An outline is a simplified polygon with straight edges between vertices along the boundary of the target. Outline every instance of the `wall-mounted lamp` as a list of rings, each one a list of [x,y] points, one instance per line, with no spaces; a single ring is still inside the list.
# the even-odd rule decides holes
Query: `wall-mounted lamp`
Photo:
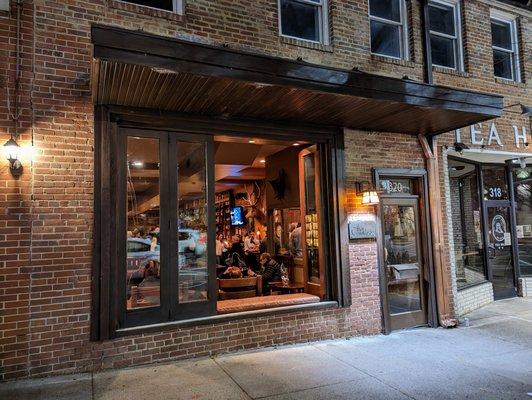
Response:
[[[12,137],[4,144],[3,149],[5,157],[9,161],[11,174],[16,177],[20,176],[22,172],[23,168],[21,163],[19,159],[21,149],[16,140]]]
[[[355,182],[355,189],[358,196],[362,195],[362,205],[376,205],[380,203],[379,197],[377,192],[373,186],[369,181],[363,181],[361,182]]]
[[[465,144],[461,142],[455,142],[454,145],[454,150],[460,154],[462,154],[464,150],[466,150],[470,148]]]

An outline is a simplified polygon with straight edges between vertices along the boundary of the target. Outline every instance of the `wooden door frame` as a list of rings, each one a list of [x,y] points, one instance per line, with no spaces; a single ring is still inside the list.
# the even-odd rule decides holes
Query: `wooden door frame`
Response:
[[[428,281],[425,289],[426,297],[427,320],[430,327],[438,327],[438,318],[436,297],[433,256],[432,251],[432,240],[430,214],[428,200],[428,179],[426,169],[381,168],[372,168],[374,184],[379,189],[380,183],[385,177],[404,178],[418,180],[420,188],[418,195],[419,197],[419,208],[421,235],[427,240],[422,240],[422,247],[425,259],[425,273]],[[382,226],[382,208],[380,204],[376,207],[377,223],[377,247],[379,278],[380,296],[382,315],[383,333],[387,334],[392,331],[391,326],[390,315],[387,297],[387,286],[386,277],[384,269],[384,244]],[[398,198],[406,198],[410,196],[406,195],[402,195],[390,196],[383,194],[381,198],[393,197]]]

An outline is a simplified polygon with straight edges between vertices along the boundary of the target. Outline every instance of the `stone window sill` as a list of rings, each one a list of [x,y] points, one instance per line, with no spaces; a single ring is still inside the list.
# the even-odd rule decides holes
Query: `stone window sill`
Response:
[[[433,72],[445,74],[462,77],[464,78],[468,78],[472,75],[464,71],[460,71],[453,69],[436,66],[432,67]]]
[[[511,80],[506,79],[497,77],[494,77],[494,81],[497,83],[512,86],[522,88],[526,88],[526,84],[522,82],[518,82]]]
[[[279,36],[281,44],[283,43],[300,47],[308,48],[310,49],[328,52],[333,52],[333,48],[331,45],[327,45],[320,43],[307,41],[289,37],[283,36]]]
[[[130,3],[120,0],[109,0],[109,7],[115,9],[133,12],[140,15],[149,16],[153,17],[166,19],[171,21],[182,22],[184,19],[184,15],[179,14],[175,12],[164,10],[157,9],[149,7],[136,4]]]
[[[413,68],[417,65],[412,61],[410,60],[391,58],[393,57],[388,57],[377,54],[371,54],[371,57],[372,61],[375,61],[388,63],[396,65],[404,66],[406,67]]]

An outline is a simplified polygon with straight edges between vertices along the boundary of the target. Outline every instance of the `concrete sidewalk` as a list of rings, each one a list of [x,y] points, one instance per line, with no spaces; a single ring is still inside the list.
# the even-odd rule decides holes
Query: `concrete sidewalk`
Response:
[[[394,333],[390,335],[339,340],[227,355],[218,357],[75,376],[0,384],[0,400],[51,399],[63,400],[94,399],[102,400],[231,399],[484,399],[532,399],[527,393],[532,391],[532,299],[517,298],[497,302],[468,315],[469,327],[448,330],[440,329],[419,329]]]

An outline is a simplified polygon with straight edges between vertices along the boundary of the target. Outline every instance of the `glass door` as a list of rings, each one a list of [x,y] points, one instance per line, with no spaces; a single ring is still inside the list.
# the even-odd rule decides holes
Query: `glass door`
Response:
[[[125,243],[118,248],[120,263],[117,270],[121,277],[118,291],[121,296],[119,326],[125,327],[151,324],[170,320],[202,317],[216,314],[216,294],[214,240],[214,214],[207,205],[214,203],[213,168],[208,166],[207,160],[212,159],[213,145],[212,136],[148,130],[123,128],[118,143],[120,163],[117,185],[119,196],[118,243]]]
[[[419,199],[415,198],[383,198],[382,205],[383,241],[384,250],[383,255],[387,303],[391,330],[399,329],[427,324],[426,298],[424,280],[424,267],[421,240],[419,210]]]
[[[488,255],[488,274],[493,285],[494,299],[498,299],[516,296],[516,292],[514,276],[512,238],[510,220],[510,205],[503,202],[504,205],[498,204],[499,202],[486,201],[485,206],[485,214],[487,231]]]

